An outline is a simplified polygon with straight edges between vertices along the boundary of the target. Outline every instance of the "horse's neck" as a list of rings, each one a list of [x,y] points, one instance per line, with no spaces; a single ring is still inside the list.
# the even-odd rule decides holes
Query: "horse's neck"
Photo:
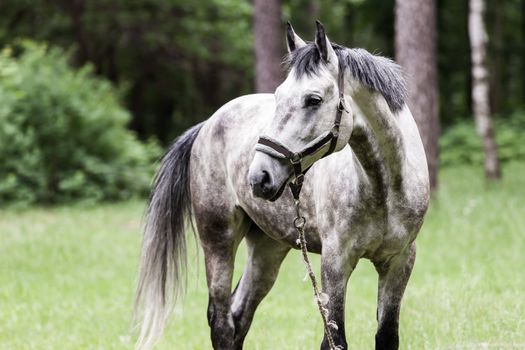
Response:
[[[381,191],[393,190],[400,191],[402,184],[402,174],[405,155],[404,139],[396,116],[390,110],[384,98],[377,93],[363,87],[363,88],[353,90],[352,99],[359,109],[365,121],[361,123],[357,122],[350,140],[350,145],[368,175],[379,186]]]

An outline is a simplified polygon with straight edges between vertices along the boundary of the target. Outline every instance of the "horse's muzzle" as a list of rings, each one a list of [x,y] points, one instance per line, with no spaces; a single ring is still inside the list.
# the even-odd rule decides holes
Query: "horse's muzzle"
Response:
[[[275,187],[269,173],[264,170],[259,171],[250,174],[250,184],[254,196],[259,197],[265,199],[270,199],[273,195],[275,191]]]
[[[247,179],[252,191],[254,197],[261,198],[270,201],[275,201],[281,196],[291,175],[291,168],[286,160],[276,158],[262,152],[255,152],[254,157],[250,165]]]

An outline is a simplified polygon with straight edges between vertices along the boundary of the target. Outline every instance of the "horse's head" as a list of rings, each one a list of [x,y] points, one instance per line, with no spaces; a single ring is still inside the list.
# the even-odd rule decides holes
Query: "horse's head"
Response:
[[[348,143],[353,125],[352,114],[349,109],[349,104],[344,101],[344,89],[343,78],[344,64],[338,60],[338,56],[328,39],[322,25],[317,21],[317,30],[314,43],[306,43],[295,34],[289,23],[287,30],[287,41],[290,64],[290,69],[286,79],[275,91],[276,108],[274,118],[259,140],[254,157],[249,170],[249,179],[254,195],[272,201],[280,197],[287,183],[293,176],[305,171],[315,162],[324,156],[340,150]]]

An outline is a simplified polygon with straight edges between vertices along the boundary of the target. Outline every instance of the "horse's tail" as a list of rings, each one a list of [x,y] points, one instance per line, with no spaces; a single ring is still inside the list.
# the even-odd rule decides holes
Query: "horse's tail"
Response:
[[[135,304],[135,319],[140,321],[140,333],[136,349],[149,349],[154,345],[162,333],[176,297],[183,289],[182,283],[185,278],[186,258],[186,243],[185,232],[188,220],[191,215],[191,199],[189,177],[191,150],[202,123],[193,127],[177,138],[163,158],[159,169],[154,181],[146,217],[145,230],[142,245],[141,258]]]

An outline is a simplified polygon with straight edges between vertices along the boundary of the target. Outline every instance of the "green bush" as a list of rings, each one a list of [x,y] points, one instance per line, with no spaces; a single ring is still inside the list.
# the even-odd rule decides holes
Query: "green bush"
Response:
[[[152,163],[159,153],[158,147],[153,141],[146,144],[139,142],[133,133],[125,128],[131,115],[120,105],[118,93],[110,83],[94,76],[90,65],[74,71],[68,64],[69,55],[62,50],[31,42],[22,42],[16,47],[17,55],[13,54],[13,49],[8,47],[0,52],[0,205],[16,203],[61,203],[76,200],[100,201],[105,200],[119,200],[146,193],[153,170]]]
[[[443,166],[451,166],[468,164],[483,165],[484,157],[481,139],[477,133],[473,121],[463,121],[451,127],[444,133],[440,139],[440,164]],[[498,154],[501,162],[504,163],[511,161],[525,161],[525,111],[518,111],[505,119],[497,119],[495,123],[495,129],[496,141],[498,145]]]

